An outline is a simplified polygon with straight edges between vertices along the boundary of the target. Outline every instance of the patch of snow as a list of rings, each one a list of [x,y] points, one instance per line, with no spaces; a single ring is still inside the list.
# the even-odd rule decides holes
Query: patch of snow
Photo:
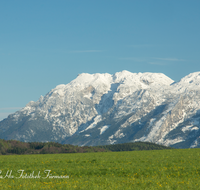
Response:
[[[117,142],[117,140],[113,140],[114,136],[112,135],[108,138],[108,142],[111,144],[115,144],[113,143]]]
[[[152,118],[151,120],[150,118],[150,122],[148,128],[152,127],[154,123],[156,120],[156,118]]]
[[[30,130],[32,134],[33,137],[35,134],[35,133],[31,128]]]
[[[177,137],[179,138],[171,139],[167,139],[163,142],[165,143],[162,143],[163,145],[168,146],[181,142],[186,141],[181,137]]]
[[[144,141],[142,142],[146,141],[146,136],[144,136],[138,139],[136,139],[132,142]]]
[[[198,146],[199,145],[200,137],[200,136],[198,137],[197,138],[191,145],[190,148],[194,148]]]
[[[101,135],[111,126],[108,125],[106,125],[104,126],[98,129],[100,129],[100,135]]]
[[[199,128],[195,126],[193,128],[193,125],[188,125],[190,126],[186,126],[181,129],[185,134],[186,131],[199,130]]]
[[[167,115],[166,113],[162,118],[155,123],[153,128],[151,130],[147,137],[145,137],[146,141],[153,142],[156,138],[158,134],[158,132],[160,128],[166,119]]]
[[[116,131],[114,135],[115,138],[123,138],[125,136],[121,131],[121,129],[120,129]]]
[[[85,94],[83,97],[90,99],[92,96],[92,94],[90,92],[89,94]]]
[[[56,95],[56,94],[60,96],[64,96],[65,94],[64,90],[66,86],[67,85],[62,84],[57,86],[56,87],[54,90],[53,94]]]
[[[88,130],[89,129],[90,129],[94,128],[97,124],[97,123],[101,121],[102,119],[101,115],[97,115],[94,119],[94,122],[89,125],[85,130],[80,131],[80,133],[81,133]]]

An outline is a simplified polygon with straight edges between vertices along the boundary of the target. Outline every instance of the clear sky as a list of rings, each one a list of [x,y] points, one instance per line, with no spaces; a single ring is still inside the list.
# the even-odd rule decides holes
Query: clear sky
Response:
[[[0,120],[23,107],[31,100],[37,101],[42,94],[43,96],[53,88],[60,84],[66,84],[77,77],[79,73],[108,73],[112,74],[123,70],[127,70],[134,73],[143,72],[159,72],[164,74],[176,81],[192,72],[200,71],[200,0],[83,0],[34,0],[30,1],[12,0],[0,0]]]

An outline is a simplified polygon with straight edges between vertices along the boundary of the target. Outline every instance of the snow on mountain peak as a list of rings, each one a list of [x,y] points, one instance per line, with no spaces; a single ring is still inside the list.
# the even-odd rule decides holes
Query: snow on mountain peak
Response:
[[[200,85],[199,81],[200,83],[200,72],[193,72],[195,73],[191,73],[180,80],[181,83],[185,83],[189,84],[193,83],[197,84],[198,82]]]
[[[71,86],[75,87],[78,87],[80,91],[81,90],[85,88],[86,88],[91,85],[92,86],[95,88],[96,88],[103,83],[104,84],[109,87],[112,80],[111,75],[107,73],[102,74],[98,73],[94,74],[82,73],[83,74],[79,74],[78,77],[71,82],[69,84],[70,88]]]
[[[164,85],[165,86],[169,86],[174,81],[162,73],[132,73],[128,71],[124,70],[111,75],[107,73],[100,74],[100,73],[93,74],[83,73],[78,75],[74,80],[67,84],[62,84],[57,86],[48,93],[44,98],[40,100],[40,103],[45,104],[48,102],[54,103],[56,107],[57,98],[62,98],[66,102],[73,101],[74,95],[78,93],[78,92],[82,94],[85,98],[93,99],[94,103],[98,103],[100,100],[102,95],[107,93],[113,91],[113,100],[117,101],[122,98],[129,95],[135,91],[140,89],[155,88],[157,89]],[[51,97],[51,100],[48,98]]]
[[[166,86],[170,86],[170,84],[174,82],[174,81],[165,75],[161,73],[152,73],[148,72],[144,73],[132,73],[128,71],[121,71],[123,72],[118,72],[113,75],[113,79],[115,83],[119,83],[120,85],[119,87],[122,92],[124,88],[126,92],[128,90],[130,94],[137,90],[141,89],[158,88]],[[124,91],[123,93],[125,93]]]
[[[65,94],[64,90],[66,86],[67,85],[61,84],[57,86],[56,87],[53,91],[54,94],[58,94],[60,96],[64,96]]]
[[[155,84],[155,83],[159,84],[157,83],[164,85],[169,85],[173,83],[174,82],[173,80],[162,73],[151,73],[147,72],[149,73],[143,73],[143,74],[141,78],[151,82]]]
[[[173,87],[179,91],[181,93],[185,91],[196,90],[200,90],[200,72],[193,72],[195,73],[190,73],[190,74],[184,77],[178,82],[173,85]]]
[[[54,95],[56,94],[60,96],[64,96],[66,92],[70,91],[72,92],[76,91],[80,91],[87,88],[91,86],[97,90],[100,91],[108,91],[111,87],[111,85],[115,83],[120,84],[121,87],[133,87],[137,89],[142,88],[146,89],[150,85],[165,85],[169,86],[170,84],[174,82],[174,81],[165,75],[161,73],[132,73],[128,71],[124,70],[123,70],[112,75],[107,73],[100,74],[100,73],[93,74],[85,73],[79,74],[76,79],[67,84],[62,84],[57,86],[51,91]]]

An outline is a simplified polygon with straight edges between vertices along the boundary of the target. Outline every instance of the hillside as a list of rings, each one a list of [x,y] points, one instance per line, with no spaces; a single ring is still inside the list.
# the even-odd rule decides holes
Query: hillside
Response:
[[[101,152],[108,151],[104,149],[99,147],[87,147],[89,146],[80,147],[67,144],[65,145],[54,142],[44,142],[46,143],[40,142],[22,142],[14,140],[8,140],[8,141],[0,139],[0,154],[4,155],[17,154],[48,154],[67,153],[76,153],[95,152]]]
[[[142,142],[132,143],[128,143],[116,145],[100,146],[94,147],[86,146],[80,147],[67,144],[61,144],[53,142],[44,142],[46,143],[40,142],[22,142],[14,140],[8,140],[8,141],[0,139],[0,155],[21,154],[48,154],[69,153],[76,153],[97,152],[118,151],[123,151],[144,150],[155,150],[168,149],[171,147],[167,147],[158,145],[151,143]]]
[[[96,147],[111,151],[115,152],[118,151],[130,151],[147,150],[159,150],[168,149],[172,149],[171,147],[167,147],[162,145],[154,144],[156,143],[142,142],[135,142],[133,143],[128,143],[118,144],[110,145],[98,146]]]

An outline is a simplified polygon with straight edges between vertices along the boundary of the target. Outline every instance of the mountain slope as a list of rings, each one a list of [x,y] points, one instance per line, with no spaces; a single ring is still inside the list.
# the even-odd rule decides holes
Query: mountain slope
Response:
[[[14,139],[22,141],[54,141],[62,143],[68,143],[76,145],[100,145],[140,141],[146,141],[180,148],[195,147],[199,147],[200,107],[200,72],[193,73],[183,78],[177,84],[168,77],[160,73],[133,73],[126,71],[122,71],[112,75],[108,74],[89,74],[85,73],[81,74],[75,79],[68,84],[59,85],[36,102],[31,101],[22,109],[0,122],[0,138],[7,139]]]

